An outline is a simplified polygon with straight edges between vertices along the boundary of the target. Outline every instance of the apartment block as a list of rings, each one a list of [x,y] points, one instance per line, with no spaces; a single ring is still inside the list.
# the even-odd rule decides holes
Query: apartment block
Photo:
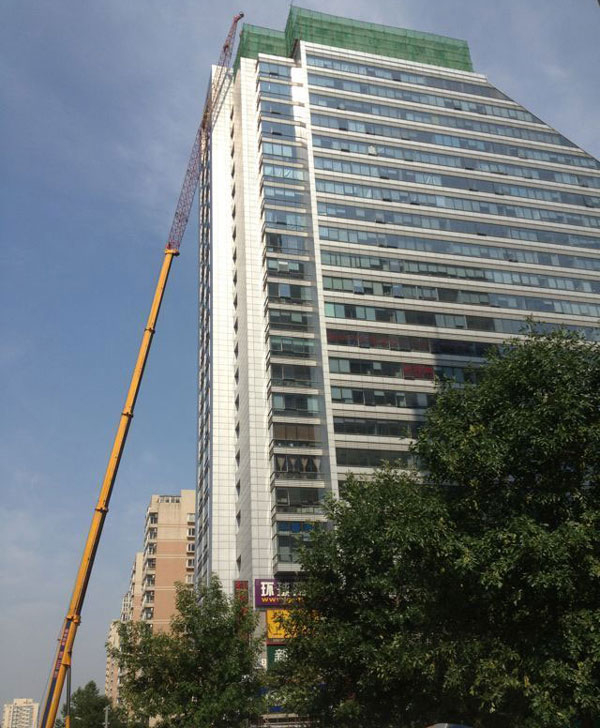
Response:
[[[129,587],[122,600],[120,619],[111,622],[106,643],[112,647],[118,647],[118,627],[121,622],[142,620],[149,624],[154,632],[167,631],[175,611],[176,583],[193,584],[195,557],[195,490],[183,490],[177,495],[152,495],[145,516],[143,538],[143,550],[136,553],[130,575]],[[119,673],[118,664],[107,654],[105,678],[105,693],[114,704],[118,704]]]
[[[146,513],[143,556],[141,576],[141,606],[140,619],[149,622],[155,631],[168,630],[171,618],[175,612],[176,582],[193,583],[195,545],[195,494],[193,490],[182,490],[179,495],[153,495]]]
[[[29,698],[15,698],[11,703],[7,703],[3,705],[2,728],[36,728],[38,719],[39,703],[35,702]]]
[[[237,581],[287,583],[297,575],[299,546],[309,539],[326,493],[338,494],[348,473],[369,473],[384,459],[405,465],[412,463],[409,448],[422,423],[438,377],[466,381],[492,348],[509,338],[522,336],[526,320],[532,316],[544,330],[563,326],[598,340],[600,307],[600,162],[504,93],[474,67],[466,41],[331,16],[292,6],[284,31],[244,25],[231,81],[218,112],[201,182],[199,369],[199,430],[196,540],[197,579],[216,572],[229,591]]]

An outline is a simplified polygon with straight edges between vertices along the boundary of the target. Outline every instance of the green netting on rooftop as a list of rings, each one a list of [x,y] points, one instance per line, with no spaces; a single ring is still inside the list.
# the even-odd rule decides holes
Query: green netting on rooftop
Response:
[[[293,56],[295,43],[299,40],[434,65],[469,71],[473,70],[468,44],[464,41],[438,35],[349,19],[291,6],[284,32],[247,24],[243,27],[234,66],[236,72],[241,57],[256,58],[261,53],[289,57]]]
[[[464,41],[437,35],[360,21],[353,20],[291,6],[285,29],[285,37],[288,57],[292,55],[295,42],[299,40],[369,53],[469,71],[473,70],[468,44]]]
[[[233,68],[235,73],[237,71],[241,57],[252,58],[257,58],[259,53],[263,53],[285,57],[288,56],[285,36],[284,32],[248,24],[244,24],[240,37],[237,53]]]

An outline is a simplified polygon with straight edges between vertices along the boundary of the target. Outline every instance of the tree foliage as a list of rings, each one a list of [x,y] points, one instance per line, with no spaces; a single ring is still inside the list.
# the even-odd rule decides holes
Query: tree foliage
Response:
[[[113,707],[108,698],[100,693],[95,681],[89,681],[85,686],[77,688],[71,695],[71,728],[103,728],[105,717],[105,708],[109,706],[108,720],[109,728],[125,728],[127,721],[123,712]],[[56,728],[64,728],[67,710],[65,703],[61,712],[61,717],[56,720]]]
[[[317,532],[303,559],[306,578],[302,597],[291,611],[288,628],[293,633],[278,681],[286,705],[329,726],[398,726],[416,728],[439,721],[452,721],[482,728],[565,728],[576,725],[587,728],[600,713],[600,347],[562,331],[549,335],[534,334],[495,353],[478,382],[459,388],[448,382],[441,385],[415,449],[427,474],[424,479],[385,468],[368,480],[348,480],[341,500],[328,505],[333,528]]]
[[[153,634],[149,626],[142,622],[129,622],[120,626],[120,647],[113,651],[123,672],[121,680],[121,694],[125,708],[138,719],[155,719],[157,728],[215,728],[246,725],[262,711],[262,700],[260,695],[261,675],[258,665],[260,642],[254,635],[256,623],[254,615],[241,600],[227,598],[217,578],[213,577],[210,583],[197,593],[190,587],[178,585],[176,602],[177,610],[169,632]]]

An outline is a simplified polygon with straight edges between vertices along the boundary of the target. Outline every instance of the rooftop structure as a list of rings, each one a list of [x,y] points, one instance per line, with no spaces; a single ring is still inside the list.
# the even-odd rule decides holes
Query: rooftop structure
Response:
[[[238,69],[240,57],[255,58],[261,53],[291,58],[299,41],[358,51],[434,65],[468,71],[473,70],[468,44],[464,41],[438,35],[340,17],[292,6],[289,13],[284,32],[247,24],[243,27],[234,68]]]

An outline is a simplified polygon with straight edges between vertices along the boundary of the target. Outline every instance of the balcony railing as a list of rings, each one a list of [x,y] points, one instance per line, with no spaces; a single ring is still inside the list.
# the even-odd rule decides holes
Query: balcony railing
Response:
[[[275,504],[272,508],[272,515],[284,513],[297,513],[304,514],[323,515],[323,508],[322,504]]]
[[[288,439],[282,439],[274,438],[271,442],[271,447],[286,448],[322,448],[322,441],[310,440],[302,440],[296,439],[292,440]]]
[[[320,410],[299,409],[285,408],[280,409],[276,408],[272,408],[269,413],[269,417],[275,416],[280,417],[284,417],[297,418],[302,417],[319,418],[321,414]]]
[[[323,480],[323,473],[300,471],[273,471],[271,479],[296,480]]]

